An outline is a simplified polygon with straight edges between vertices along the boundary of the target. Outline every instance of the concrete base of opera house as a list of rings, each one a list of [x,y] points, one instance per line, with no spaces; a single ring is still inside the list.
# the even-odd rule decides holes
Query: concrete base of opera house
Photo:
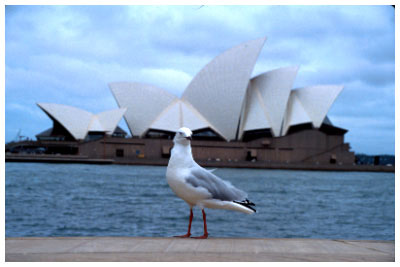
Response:
[[[21,238],[5,238],[5,258],[7,262],[15,261],[19,262],[36,261],[147,261],[153,262],[158,261],[243,261],[247,262],[258,261],[292,261],[296,262],[305,261],[329,261],[333,262],[356,261],[391,262],[395,261],[395,241],[361,241],[339,240],[309,239],[279,239],[257,238],[211,238],[202,240],[187,238],[114,237],[23,237]]]
[[[278,163],[258,162],[240,161],[236,162],[216,161],[197,161],[202,167],[227,168],[245,168],[268,169],[302,170],[329,171],[357,171],[380,172],[395,172],[395,166],[371,165],[349,165],[327,164],[303,163]],[[167,166],[168,162],[168,159],[148,159],[130,158],[105,159],[89,158],[86,156],[62,155],[47,155],[25,154],[5,154],[5,162],[34,162],[57,163],[73,163],[96,164],[111,164],[134,165],[144,165]]]

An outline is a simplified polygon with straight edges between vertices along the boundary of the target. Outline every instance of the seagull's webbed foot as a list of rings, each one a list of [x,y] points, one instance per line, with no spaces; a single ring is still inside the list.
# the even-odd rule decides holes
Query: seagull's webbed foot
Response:
[[[188,230],[187,234],[179,236],[175,236],[173,237],[184,238],[189,238],[191,235],[191,226],[193,217],[193,213],[192,208],[190,208],[190,212],[189,221]]]
[[[174,236],[174,237],[183,238],[189,238],[191,235],[191,233],[186,233],[188,234],[178,236]]]
[[[201,236],[193,237],[191,238],[198,239],[207,239],[208,237],[208,233],[205,233],[205,234]]]

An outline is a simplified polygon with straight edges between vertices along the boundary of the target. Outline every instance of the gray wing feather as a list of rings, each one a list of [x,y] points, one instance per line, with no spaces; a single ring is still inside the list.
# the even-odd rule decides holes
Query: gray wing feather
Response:
[[[208,190],[212,196],[212,198],[227,201],[239,200],[243,200],[248,196],[245,192],[236,188],[228,182],[221,179],[209,171],[208,171],[200,167],[198,168],[194,168],[186,179],[188,183],[195,187],[200,187],[204,188]]]

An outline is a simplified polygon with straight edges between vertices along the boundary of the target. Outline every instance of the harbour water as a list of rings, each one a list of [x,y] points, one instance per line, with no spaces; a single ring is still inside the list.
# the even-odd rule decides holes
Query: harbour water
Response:
[[[187,228],[189,209],[186,203],[174,195],[165,180],[166,167],[148,166],[102,165],[35,163],[7,163],[5,171],[5,207],[6,237],[35,236],[132,236],[165,237],[186,233]],[[395,173],[299,171],[219,168],[214,173],[247,192],[250,200],[256,203],[257,213],[252,215],[231,211],[206,209],[209,237],[312,238],[365,240],[394,240],[395,224]],[[201,213],[199,209],[195,209],[192,230],[193,235],[201,235],[203,230]]]

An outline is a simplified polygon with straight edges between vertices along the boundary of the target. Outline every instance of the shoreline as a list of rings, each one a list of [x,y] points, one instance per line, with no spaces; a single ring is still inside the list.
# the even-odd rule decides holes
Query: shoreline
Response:
[[[327,164],[286,163],[258,162],[240,161],[236,162],[214,161],[197,161],[198,164],[204,167],[225,168],[239,168],[262,169],[300,170],[327,171],[347,171],[370,172],[395,172],[395,166],[373,165],[349,165]],[[85,156],[65,155],[55,155],[9,154],[5,154],[5,162],[29,162],[52,163],[72,163],[95,164],[108,164],[131,165],[142,165],[167,166],[168,162],[168,159],[159,159],[121,158],[109,159],[89,158]]]

